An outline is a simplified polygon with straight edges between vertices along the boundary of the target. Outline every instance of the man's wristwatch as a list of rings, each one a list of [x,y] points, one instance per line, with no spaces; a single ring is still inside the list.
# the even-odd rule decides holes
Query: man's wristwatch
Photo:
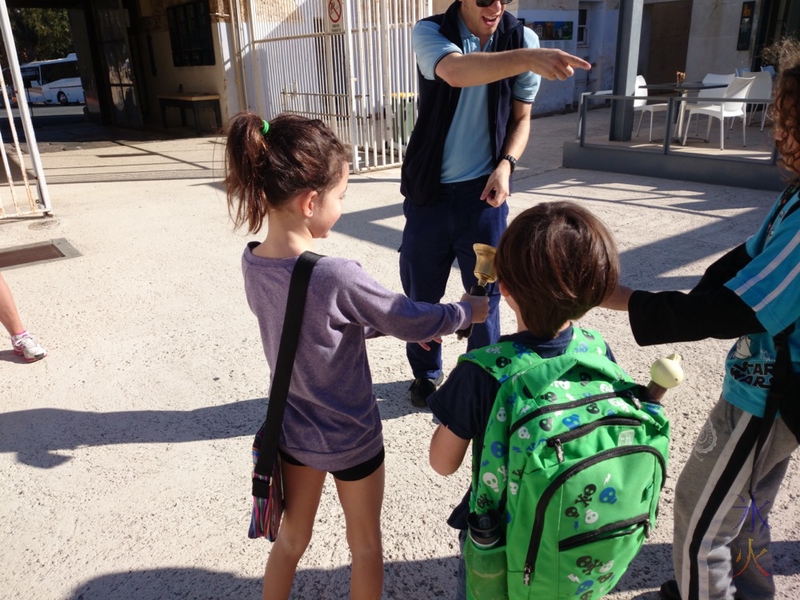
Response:
[[[510,154],[506,154],[500,159],[502,160],[506,160],[508,161],[510,165],[511,173],[513,173],[515,169],[517,161],[517,159],[511,155]]]

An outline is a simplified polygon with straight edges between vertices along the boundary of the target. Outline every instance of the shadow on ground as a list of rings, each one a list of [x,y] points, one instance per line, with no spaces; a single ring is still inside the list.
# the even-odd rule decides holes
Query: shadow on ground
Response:
[[[227,598],[254,598],[260,596],[261,578],[242,578],[229,573],[187,568],[168,568],[102,575],[80,586],[69,596],[69,600],[106,600],[118,598],[129,600],[156,600],[164,598],[190,598],[196,600]],[[454,596],[454,586],[458,561],[455,556],[428,560],[385,563],[384,598],[394,600],[441,598],[448,599]],[[615,591],[642,591],[635,598],[639,600],[659,600],[657,589],[664,580],[671,577],[671,546],[667,544],[652,544],[644,547],[632,564]],[[344,598],[349,585],[350,567],[346,566],[328,570],[300,569],[296,575],[291,598],[296,600],[313,598],[323,600]],[[789,560],[781,562],[780,556],[791,556],[796,550],[797,542],[775,542],[772,547],[775,557],[775,570],[777,575],[791,575],[800,572],[800,566]]]
[[[46,469],[56,467],[70,460],[69,452],[80,447],[137,443],[177,443],[230,438],[253,435],[266,414],[267,398],[257,398],[187,411],[149,410],[109,412],[90,412],[50,408],[46,408],[0,413],[0,453],[16,453],[18,462],[31,466]],[[378,397],[382,420],[397,418],[417,410],[407,400],[408,381],[375,385],[375,392]]]
[[[34,409],[0,414],[0,453],[15,452],[20,463],[39,468],[52,468],[67,462],[72,457],[60,453],[86,446],[101,446],[131,443],[176,443],[239,437],[254,434],[258,423],[263,421],[266,410],[266,398],[258,398],[188,411],[148,410],[109,412],[88,412],[50,408]]]

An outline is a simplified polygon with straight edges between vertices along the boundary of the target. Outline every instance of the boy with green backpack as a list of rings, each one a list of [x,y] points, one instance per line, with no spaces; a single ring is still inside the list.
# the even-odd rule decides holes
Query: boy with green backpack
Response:
[[[518,331],[492,345],[464,354],[446,382],[427,401],[440,423],[432,437],[429,463],[441,475],[451,475],[461,465],[469,444],[473,443],[473,479],[471,488],[447,522],[461,531],[462,556],[457,599],[559,599],[596,600],[611,590],[637,553],[655,522],[658,498],[665,477],[670,428],[660,406],[615,363],[612,352],[597,332],[577,328],[571,323],[605,300],[618,284],[619,264],[615,244],[606,226],[590,212],[571,202],[542,203],[523,212],[512,222],[499,243],[495,260],[500,291],[517,317]]]

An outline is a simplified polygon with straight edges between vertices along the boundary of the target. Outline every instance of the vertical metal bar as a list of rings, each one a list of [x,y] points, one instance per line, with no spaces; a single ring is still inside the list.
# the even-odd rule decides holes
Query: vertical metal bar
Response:
[[[326,107],[326,111],[330,116],[330,125],[337,137],[342,138],[339,128],[339,123],[336,117],[336,97],[335,99],[336,88],[333,58],[333,45],[334,41],[332,36],[326,35],[323,39],[323,50],[324,54],[323,59],[325,66],[325,71],[327,91],[327,95],[325,101]]]
[[[351,15],[350,13],[349,2],[357,2],[357,0],[342,0],[343,13],[346,35],[346,61],[348,90],[350,107],[351,133],[351,139],[353,158],[353,173],[359,173],[361,169],[358,153],[358,138],[356,126],[357,114],[356,94],[354,74],[355,70],[354,63],[353,32]]]
[[[370,97],[370,81],[366,71],[365,64],[366,56],[372,57],[371,53],[368,56],[364,37],[364,15],[363,7],[360,2],[356,2],[358,7],[357,20],[357,50],[359,89],[360,108],[359,125],[359,143],[363,145],[365,164],[365,169],[369,169],[370,165],[371,135],[372,130],[369,125],[370,117],[370,108],[368,104]]]
[[[379,29],[379,37],[381,49],[382,92],[381,101],[383,110],[379,111],[382,119],[383,139],[384,143],[382,144],[383,166],[387,165],[390,159],[387,155],[387,144],[389,148],[389,155],[393,154],[391,150],[394,144],[394,136],[392,128],[395,119],[391,103],[392,84],[391,79],[391,60],[392,54],[390,48],[390,26],[388,1],[380,2]]]
[[[362,138],[366,149],[369,153],[370,158],[365,166],[369,171],[375,164],[376,160],[375,153],[376,149],[375,132],[375,83],[373,75],[375,55],[372,33],[370,29],[371,17],[370,0],[360,0],[359,45],[360,43],[359,60],[362,79],[364,83],[361,90],[362,94],[362,105],[365,109],[362,113]]]
[[[248,9],[250,17],[248,25],[250,37],[249,41],[250,47],[251,62],[255,77],[254,81],[256,93],[255,104],[255,109],[262,117],[271,118],[270,112],[266,104],[266,89],[263,84],[261,77],[262,68],[258,49],[255,44],[256,36],[255,25],[257,17],[254,8],[255,4],[255,0],[248,0]]]
[[[231,8],[231,29],[233,45],[233,54],[234,74],[237,84],[240,105],[236,109],[241,110],[242,106],[247,107],[248,103],[247,91],[245,81],[245,71],[243,67],[241,31],[241,17],[239,13],[240,7],[239,0],[230,0]]]
[[[580,121],[581,125],[580,129],[579,142],[580,147],[584,147],[585,143],[586,131],[587,106],[588,102],[584,101],[580,107]]]
[[[360,13],[359,28],[361,47],[359,52],[361,75],[364,85],[362,89],[362,104],[365,108],[363,124],[365,148],[369,148],[372,155],[372,161],[366,165],[369,167],[377,163],[375,136],[375,125],[376,119],[372,118],[377,105],[373,73],[367,70],[367,64],[372,65],[375,55],[372,30],[369,25],[372,21],[371,6],[369,0],[363,0],[361,5],[364,10]],[[373,60],[368,61],[367,57]]]
[[[17,214],[20,212],[15,192],[15,187],[5,146],[0,133],[0,154],[2,154],[2,158],[7,179],[9,186],[10,195]],[[14,117],[11,108],[11,103],[7,91],[7,86],[1,68],[0,71],[0,84],[2,87],[2,94],[4,101],[8,120],[13,123]],[[1,199],[0,201],[0,216],[5,216]]]
[[[670,153],[670,149],[672,137],[672,126],[675,115],[676,108],[675,107],[676,102],[674,97],[670,97],[668,101],[667,119],[665,133],[665,137],[663,151],[665,155]]]

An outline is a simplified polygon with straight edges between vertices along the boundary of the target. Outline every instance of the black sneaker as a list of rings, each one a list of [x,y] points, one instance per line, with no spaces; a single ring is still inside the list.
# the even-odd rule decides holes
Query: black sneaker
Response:
[[[660,595],[662,600],[681,600],[679,588],[676,580],[669,580],[662,584],[660,591]]]
[[[415,378],[409,389],[409,397],[412,405],[419,408],[427,408],[427,398],[435,392],[437,387],[443,381],[443,375],[441,374],[435,380],[427,378]]]

